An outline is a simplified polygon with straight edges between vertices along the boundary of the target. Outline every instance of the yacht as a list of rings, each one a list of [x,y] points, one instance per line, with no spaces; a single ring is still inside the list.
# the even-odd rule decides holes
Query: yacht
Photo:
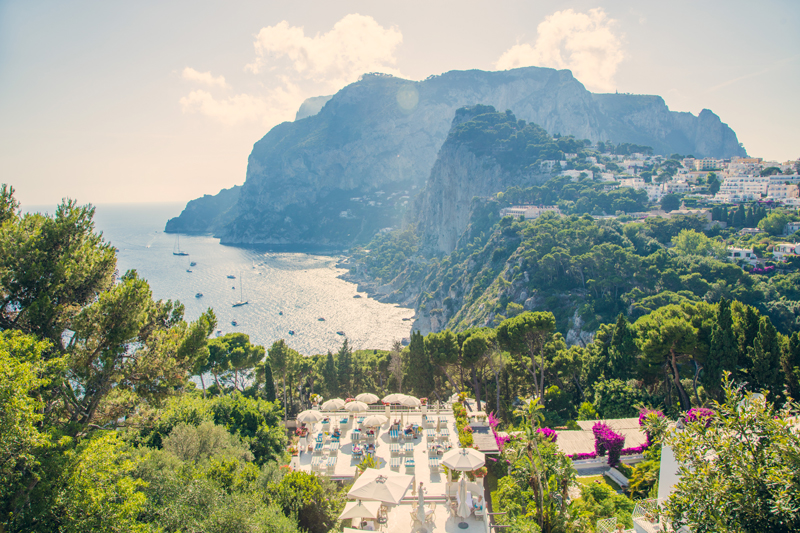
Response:
[[[199,292],[197,294],[196,292],[195,298],[199,298],[203,297],[203,293]]]

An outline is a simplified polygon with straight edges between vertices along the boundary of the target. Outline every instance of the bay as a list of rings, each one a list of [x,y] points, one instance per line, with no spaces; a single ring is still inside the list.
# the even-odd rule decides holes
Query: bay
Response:
[[[194,320],[207,308],[213,308],[218,320],[217,328],[221,333],[240,332],[249,334],[252,342],[268,347],[276,340],[284,338],[289,346],[305,355],[338,351],[345,337],[336,332],[344,333],[353,349],[389,349],[393,342],[409,336],[413,310],[379,302],[357,291],[357,286],[337,277],[345,271],[336,267],[338,256],[295,252],[291,253],[221,245],[214,237],[166,234],[162,231],[167,220],[179,214],[184,203],[97,205],[95,216],[96,228],[117,248],[118,268],[121,273],[133,268],[149,282],[155,298],[178,300],[185,305],[187,319]],[[30,206],[25,211],[54,212],[54,206]],[[240,307],[231,307],[241,296],[250,303]],[[188,256],[173,256],[177,244]]]

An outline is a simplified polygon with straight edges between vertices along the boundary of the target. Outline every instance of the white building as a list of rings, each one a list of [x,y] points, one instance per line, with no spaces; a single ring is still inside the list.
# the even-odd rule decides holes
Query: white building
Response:
[[[742,248],[728,247],[727,250],[727,255],[729,260],[735,262],[743,261],[748,263],[752,265],[757,265],[758,259],[754,253],[753,249],[746,249]]]
[[[705,158],[701,159],[694,159],[694,169],[698,171],[706,171],[718,169],[722,168],[722,161],[711,158]]]
[[[724,179],[721,185],[719,192],[715,195],[715,199],[719,199],[725,201],[733,203],[757,199],[760,199],[766,195],[769,184],[769,178],[765,177],[745,176],[732,176]]]
[[[774,245],[773,250],[773,258],[780,261],[784,260],[785,256],[790,255],[796,255],[800,254],[800,244],[788,243],[782,243]]]
[[[663,183],[663,190],[664,194],[677,194],[686,193],[690,191],[691,187],[686,181],[680,180],[674,180]]]
[[[799,230],[800,230],[800,222],[790,222],[785,225],[784,230],[784,232],[783,230],[784,235],[790,235],[794,233]]]
[[[527,220],[535,219],[546,212],[553,212],[561,216],[561,213],[557,206],[513,206],[501,209],[500,214],[501,217],[510,216],[517,218],[521,217]]]
[[[781,201],[788,198],[796,198],[800,197],[799,189],[797,184],[769,184],[767,192],[767,198]]]
[[[562,170],[561,175],[570,176],[574,182],[579,179],[581,174],[585,174],[587,178],[593,179],[593,171],[589,170]]]

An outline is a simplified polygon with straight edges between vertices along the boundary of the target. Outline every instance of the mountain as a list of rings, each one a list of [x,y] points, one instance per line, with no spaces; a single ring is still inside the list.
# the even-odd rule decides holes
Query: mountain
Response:
[[[171,218],[166,225],[165,232],[170,233],[200,234],[216,232],[235,218],[236,209],[242,186],[235,186],[228,189],[224,189],[215,195],[207,195],[189,202],[179,217]]]
[[[304,103],[305,109],[298,112],[299,120],[276,126],[255,144],[249,157],[247,175],[236,207],[228,211],[235,219],[211,230],[226,244],[286,244],[319,245],[344,248],[368,240],[380,229],[401,225],[415,196],[426,184],[457,109],[478,104],[491,105],[500,110],[513,109],[519,119],[537,124],[549,132],[597,141],[608,140],[651,146],[658,153],[690,153],[698,157],[745,155],[733,131],[708,110],[697,116],[671,112],[660,97],[622,94],[596,95],[589,92],[569,71],[530,67],[501,72],[453,71],[418,82],[377,74],[367,75],[333,95],[316,114],[311,114],[322,100]],[[194,226],[175,222],[171,228]]]

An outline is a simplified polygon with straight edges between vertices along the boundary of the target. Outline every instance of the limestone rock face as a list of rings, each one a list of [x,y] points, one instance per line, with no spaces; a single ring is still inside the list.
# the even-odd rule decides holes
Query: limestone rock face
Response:
[[[657,152],[691,154],[696,156],[745,155],[733,132],[712,113],[702,112],[700,117],[670,112],[661,98],[624,95],[593,95],[569,71],[530,67],[501,72],[453,71],[418,82],[381,75],[369,75],[339,91],[325,102],[324,98],[305,102],[298,114],[298,120],[276,126],[255,144],[248,160],[247,175],[232,220],[214,230],[224,244],[292,244],[321,245],[344,248],[368,240],[381,228],[402,225],[415,196],[424,188],[458,108],[479,104],[492,105],[500,111],[512,109],[518,118],[538,124],[550,132],[582,138],[651,145]]]
[[[236,215],[235,209],[241,192],[241,186],[235,186],[228,189],[223,189],[216,195],[207,195],[189,202],[180,216],[169,220],[166,225],[165,232],[170,233],[200,234],[213,233],[232,221]]]

